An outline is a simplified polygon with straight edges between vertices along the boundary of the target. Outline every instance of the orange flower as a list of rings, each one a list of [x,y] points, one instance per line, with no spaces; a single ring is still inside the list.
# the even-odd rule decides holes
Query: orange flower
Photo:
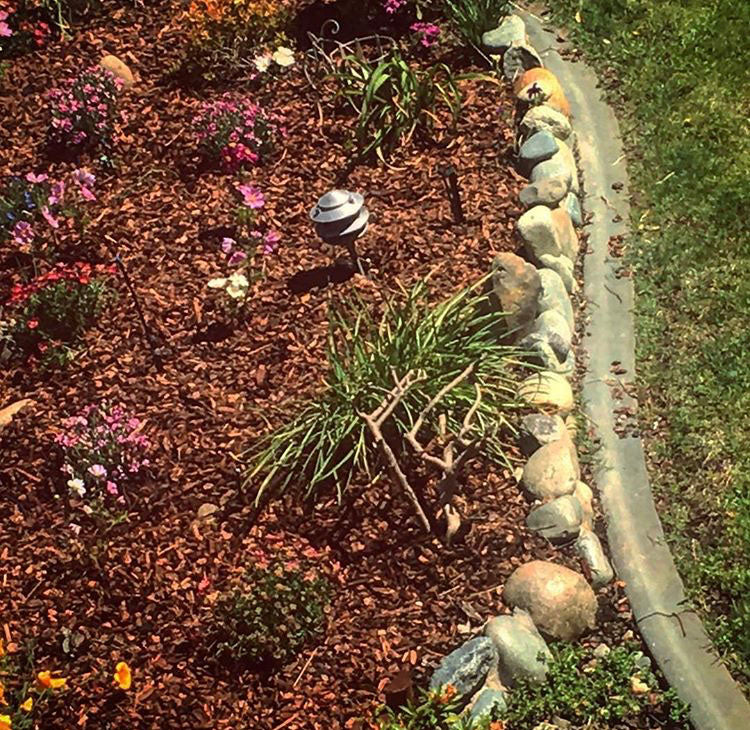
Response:
[[[457,689],[452,685],[448,684],[443,687],[442,692],[438,700],[440,704],[449,704],[453,700],[457,693]]]
[[[1,658],[6,655],[4,654],[6,653],[4,647],[3,639],[1,637],[0,639],[0,658]]]
[[[0,680],[0,705],[7,706],[8,703],[5,699],[5,689],[3,684]]]
[[[12,730],[11,719],[10,715],[0,715],[0,730]]]
[[[50,671],[43,671],[38,673],[37,680],[38,685],[43,689],[56,689],[63,688],[66,686],[67,678],[53,678]]]
[[[31,712],[31,711],[33,707],[33,700],[30,696],[20,705],[20,709],[26,712]]]
[[[130,689],[132,681],[132,673],[127,663],[123,661],[117,663],[116,667],[116,671],[114,675],[114,681],[118,686],[121,689],[126,691]]]

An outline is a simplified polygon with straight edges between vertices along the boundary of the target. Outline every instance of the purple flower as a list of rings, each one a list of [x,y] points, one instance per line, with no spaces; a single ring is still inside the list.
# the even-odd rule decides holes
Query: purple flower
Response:
[[[273,253],[277,247],[279,242],[281,238],[281,234],[278,231],[272,230],[267,232],[264,238],[263,253],[267,255]]]
[[[228,237],[222,238],[221,247],[222,252],[226,254],[230,254],[237,242],[233,239]]]
[[[106,476],[107,472],[106,468],[99,464],[95,464],[89,467],[88,472],[94,477],[98,478]]]
[[[58,181],[52,185],[50,194],[48,198],[48,205],[55,205],[61,202],[64,196],[65,190],[65,183],[62,181]]]
[[[20,245],[27,245],[32,243],[34,239],[34,233],[31,224],[26,221],[18,221],[12,229],[12,233],[14,242]]]
[[[234,266],[238,265],[247,259],[247,255],[243,250],[234,251],[228,261],[228,266]]]
[[[265,204],[265,199],[261,190],[251,185],[241,184],[236,188],[243,198],[243,204],[252,209],[257,209],[262,208]]]

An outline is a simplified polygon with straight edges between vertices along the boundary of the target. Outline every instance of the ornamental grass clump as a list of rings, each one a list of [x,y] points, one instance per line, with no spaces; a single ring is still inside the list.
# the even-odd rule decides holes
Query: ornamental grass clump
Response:
[[[234,99],[228,94],[219,100],[205,103],[199,111],[195,123],[196,139],[205,155],[213,162],[221,165],[226,171],[231,172],[261,164],[273,150],[276,135],[284,132],[279,126],[280,118],[263,110],[260,106],[247,99]]]
[[[124,505],[127,491],[145,471],[150,464],[148,454],[152,443],[143,432],[145,422],[129,414],[122,405],[114,405],[107,401],[85,406],[79,413],[65,419],[62,424],[62,429],[55,437],[55,442],[59,448],[62,462],[61,470],[65,477],[67,489],[70,495],[79,502],[84,513],[101,512]]]
[[[59,88],[52,89],[48,94],[51,116],[50,137],[51,143],[67,148],[93,148],[101,145],[107,152],[113,148],[119,115],[117,108],[117,94],[123,82],[107,69],[96,66],[84,71],[77,76],[65,80]]]
[[[53,364],[64,365],[75,356],[73,348],[113,296],[107,280],[115,271],[114,266],[93,266],[85,261],[71,264],[60,264],[28,283],[14,285],[9,298],[3,306],[0,318],[14,343],[25,355],[40,360],[45,365]]]
[[[276,547],[260,547],[250,551],[251,564],[247,567],[238,585],[218,599],[213,611],[214,631],[213,649],[218,658],[257,668],[272,668],[291,661],[300,649],[323,632],[333,585],[321,566],[323,554],[308,545],[300,550],[287,536],[267,535],[263,541]]]
[[[514,384],[519,363],[514,349],[499,343],[496,333],[503,328],[503,314],[488,310],[484,289],[486,277],[435,307],[427,304],[425,283],[415,286],[401,303],[386,303],[383,315],[374,315],[364,302],[357,302],[348,309],[331,312],[327,353],[329,368],[324,389],[309,401],[294,406],[298,415],[254,443],[245,454],[248,461],[245,483],[259,501],[269,489],[278,493],[295,486],[307,497],[314,498],[325,484],[334,483],[339,497],[357,471],[365,472],[372,480],[383,467],[361,414],[371,413],[393,389],[395,380],[411,373],[418,375],[393,412],[389,422],[397,433],[407,435],[428,403],[456,379],[460,381],[441,398],[440,413],[434,410],[424,419],[424,434],[439,434],[439,415],[447,412],[446,432],[460,434],[464,415],[472,411],[473,434],[490,457],[506,463],[501,439],[494,437],[499,428],[511,427],[505,417],[516,405]],[[471,379],[458,377],[472,365]],[[481,401],[475,409],[478,387],[482,393]]]

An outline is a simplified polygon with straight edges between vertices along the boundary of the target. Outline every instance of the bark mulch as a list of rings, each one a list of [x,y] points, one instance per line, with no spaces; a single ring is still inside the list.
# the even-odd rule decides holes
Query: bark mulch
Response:
[[[357,276],[314,288],[333,256],[316,241],[306,215],[316,198],[334,184],[346,160],[341,119],[322,114],[299,68],[260,94],[272,109],[285,116],[288,135],[277,154],[251,176],[267,197],[266,213],[283,235],[280,250],[266,260],[266,277],[255,287],[246,323],[228,335],[217,328],[205,281],[223,272],[217,243],[234,207],[230,178],[197,165],[190,123],[200,101],[220,92],[194,93],[161,80],[179,52],[180,30],[171,23],[178,5],[154,2],[146,7],[114,8],[71,38],[13,61],[0,88],[0,174],[48,170],[55,176],[76,166],[47,160],[44,151],[46,124],[44,93],[62,78],[112,51],[141,77],[135,90],[122,95],[125,122],[117,145],[115,173],[98,172],[97,195],[81,248],[82,258],[108,260],[107,240],[115,241],[138,290],[146,317],[162,341],[165,364],[159,372],[143,343],[132,303],[121,281],[119,300],[87,334],[85,350],[65,370],[42,372],[26,364],[8,364],[0,375],[1,406],[27,396],[36,403],[2,431],[0,471],[1,638],[20,646],[33,640],[35,670],[52,669],[69,678],[69,689],[48,702],[40,728],[61,728],[348,728],[377,701],[385,679],[407,666],[423,681],[440,657],[460,643],[490,615],[505,610],[498,588],[513,570],[530,557],[559,560],[580,569],[575,560],[524,530],[526,508],[509,471],[473,461],[464,482],[463,511],[472,528],[463,542],[449,549],[422,535],[406,501],[385,479],[370,487],[356,483],[342,507],[327,499],[309,513],[292,502],[272,503],[254,531],[302,535],[341,565],[342,581],[335,593],[324,638],[272,676],[224,671],[207,659],[203,646],[210,603],[245,563],[251,508],[243,498],[237,452],[266,428],[260,414],[289,415],[294,399],[321,387],[328,308],[356,293],[373,306],[429,275],[433,299],[445,297],[485,272],[495,252],[512,249],[517,181],[510,167],[512,101],[504,89],[477,82],[465,83],[465,111],[455,140],[446,148],[413,145],[386,166],[357,166],[345,184],[365,195],[373,220],[360,246],[372,263],[372,279]],[[145,420],[153,446],[150,478],[130,498],[127,521],[98,536],[87,528],[74,535],[52,439],[63,418],[104,397],[119,401]],[[454,226],[436,165],[451,161],[459,171],[467,224]],[[602,595],[602,630],[615,635],[627,629],[627,608],[615,585]],[[115,692],[111,680],[115,662],[124,658],[134,670],[134,686],[130,693]],[[222,508],[213,519],[197,520],[197,509],[206,502]],[[18,273],[7,267],[0,272],[3,300]]]

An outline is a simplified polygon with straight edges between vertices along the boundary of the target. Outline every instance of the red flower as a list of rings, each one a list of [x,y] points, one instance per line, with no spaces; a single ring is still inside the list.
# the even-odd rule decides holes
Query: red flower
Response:
[[[32,330],[37,328],[39,324],[39,323],[38,319],[34,318],[28,320],[27,325],[28,329]]]

